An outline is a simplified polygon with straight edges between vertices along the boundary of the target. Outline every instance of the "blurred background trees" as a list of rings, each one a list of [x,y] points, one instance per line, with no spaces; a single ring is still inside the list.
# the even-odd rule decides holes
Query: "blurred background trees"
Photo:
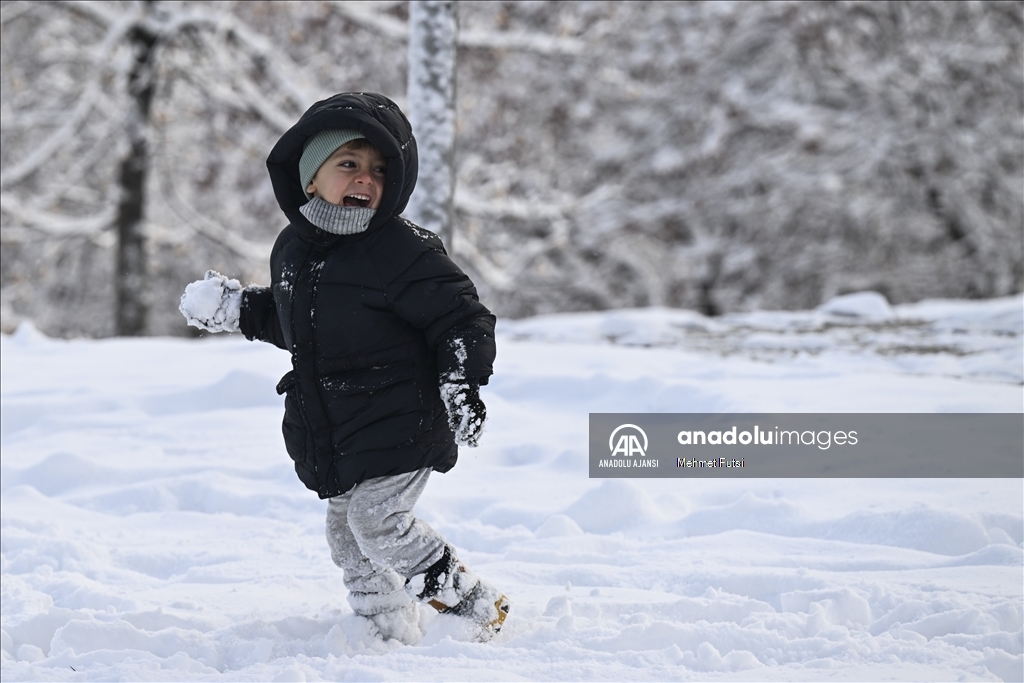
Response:
[[[1024,289],[1024,7],[1023,3],[896,3],[459,2],[458,21],[455,219],[448,249],[476,280],[484,300],[501,316],[646,305],[684,306],[710,314],[758,308],[808,308],[835,294],[874,288],[896,303],[930,297],[992,297]],[[406,2],[165,2],[5,2],[0,5],[0,239],[0,321],[7,332],[25,317],[54,335],[188,334],[176,307],[183,286],[212,267],[247,281],[267,282],[269,248],[284,223],[267,178],[264,159],[280,134],[314,101],[344,90],[380,91],[406,106],[408,9]],[[123,170],[132,163],[146,170],[134,200]]]

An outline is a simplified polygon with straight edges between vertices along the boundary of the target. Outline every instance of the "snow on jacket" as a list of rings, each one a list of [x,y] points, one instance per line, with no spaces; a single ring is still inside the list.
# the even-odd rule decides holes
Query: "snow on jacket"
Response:
[[[371,93],[347,93],[316,103],[282,136],[267,160],[277,201],[291,223],[278,237],[271,255],[272,287],[246,289],[239,326],[247,338],[267,341],[291,352],[293,369],[279,382],[278,391],[286,395],[283,429],[286,448],[303,483],[322,498],[336,496],[367,479],[430,467],[443,472],[454,466],[458,452],[439,391],[439,378],[458,377],[486,385],[495,355],[493,315],[480,302],[471,280],[449,259],[439,237],[400,217],[416,184],[417,146],[407,119],[391,100]],[[334,128],[358,130],[388,158],[385,185],[379,208],[364,233],[335,236],[312,225],[298,210],[307,200],[300,184],[298,165],[304,142],[319,131]]]

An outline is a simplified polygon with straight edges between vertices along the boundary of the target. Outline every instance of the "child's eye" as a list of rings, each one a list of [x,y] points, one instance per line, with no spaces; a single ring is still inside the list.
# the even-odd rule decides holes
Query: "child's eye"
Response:
[[[374,172],[378,173],[383,175],[386,174],[387,168],[386,166],[377,166],[379,167],[374,167]]]

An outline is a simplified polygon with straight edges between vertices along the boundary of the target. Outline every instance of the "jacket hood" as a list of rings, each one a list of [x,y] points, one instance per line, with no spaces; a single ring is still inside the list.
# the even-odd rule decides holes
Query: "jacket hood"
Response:
[[[385,156],[388,162],[381,202],[368,228],[372,230],[403,211],[415,187],[418,171],[418,159],[416,142],[407,118],[393,101],[383,95],[372,93],[342,93],[313,104],[279,140],[268,157],[267,164],[277,201],[293,226],[310,235],[321,232],[300,213],[299,208],[308,201],[301,185],[299,166],[304,144],[310,137],[326,129],[356,129]]]

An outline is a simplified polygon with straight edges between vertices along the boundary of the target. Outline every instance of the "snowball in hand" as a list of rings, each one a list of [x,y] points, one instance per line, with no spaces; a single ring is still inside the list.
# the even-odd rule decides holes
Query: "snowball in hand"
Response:
[[[189,325],[212,332],[234,332],[238,330],[242,292],[242,288],[238,280],[228,278],[210,269],[206,274],[204,279],[189,284],[182,295],[179,309],[185,317]]]

